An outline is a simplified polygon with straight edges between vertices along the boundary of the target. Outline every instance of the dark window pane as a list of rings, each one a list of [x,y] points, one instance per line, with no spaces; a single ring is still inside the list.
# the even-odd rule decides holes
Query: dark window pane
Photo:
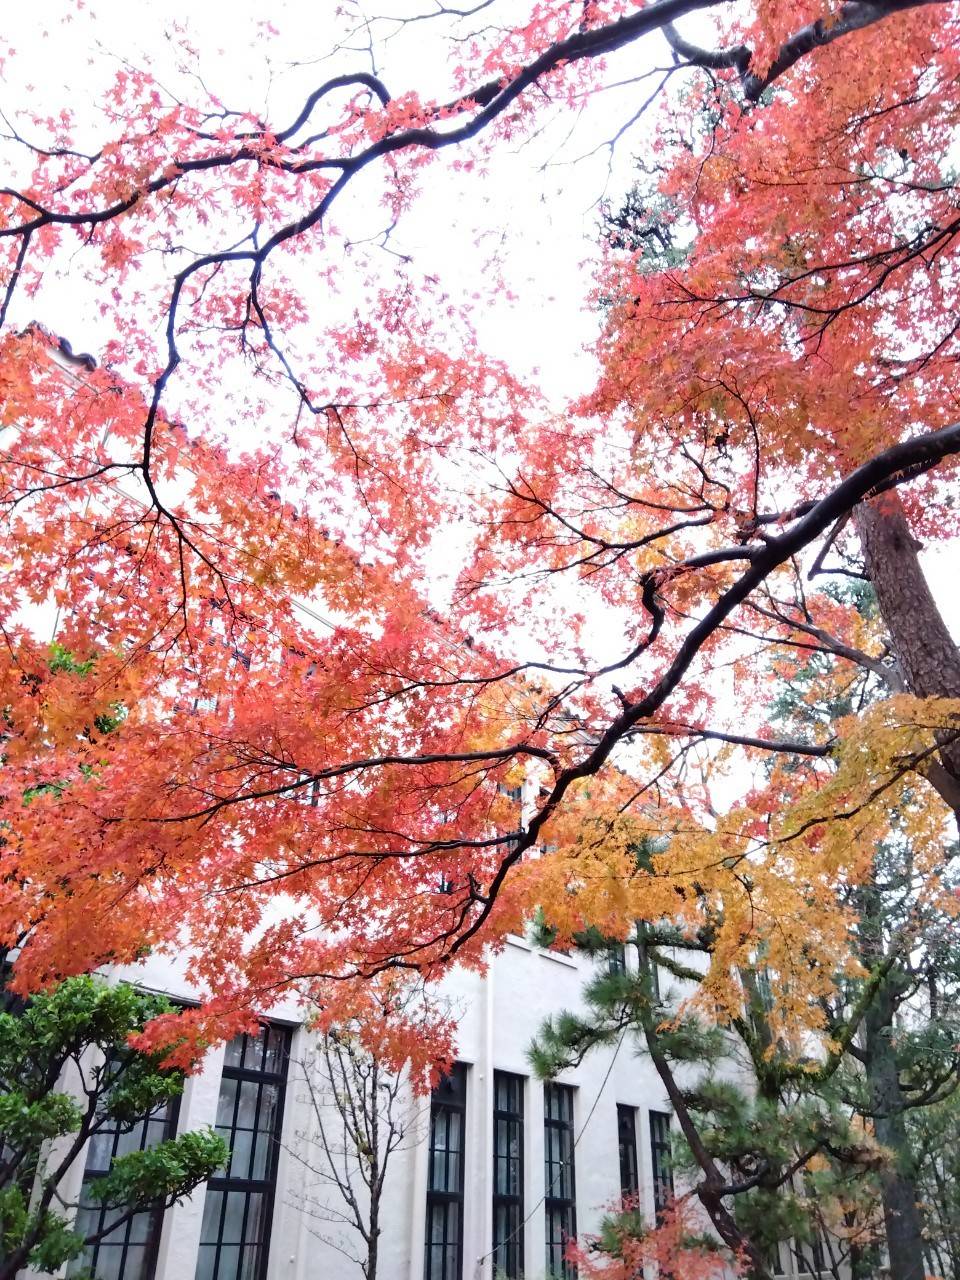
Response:
[[[636,1109],[619,1103],[617,1109],[620,1176],[621,1193],[623,1197],[635,1196],[639,1189],[637,1140],[636,1133]]]
[[[249,1177],[250,1159],[252,1140],[252,1131],[238,1129],[233,1131],[231,1142],[231,1158],[228,1173],[231,1178],[240,1179],[245,1179]]]
[[[150,1237],[150,1214],[140,1214],[134,1216],[129,1222],[128,1243],[141,1245],[146,1243]],[[111,1232],[107,1239],[113,1239],[118,1232]]]
[[[509,1280],[516,1280],[523,1275],[523,1077],[503,1072],[494,1072],[493,1264],[495,1273]]]
[[[240,1257],[240,1248],[236,1245],[221,1245],[219,1252],[218,1268],[215,1274],[218,1280],[238,1280]]]
[[[208,1189],[205,1197],[201,1233],[201,1240],[214,1238],[220,1233],[220,1223],[222,1215],[224,1192]]]
[[[260,1252],[258,1245],[248,1245],[242,1251],[240,1275],[240,1280],[257,1280],[257,1272]]]
[[[263,1068],[263,1060],[266,1035],[266,1028],[261,1028],[260,1032],[254,1036],[250,1035],[245,1038],[245,1049],[243,1063],[245,1069],[252,1072],[260,1073]]]
[[[236,1080],[224,1077],[221,1082],[221,1086],[216,1117],[216,1126],[221,1129],[230,1129],[234,1122],[234,1117],[238,1084]]]
[[[268,1132],[261,1131],[256,1135],[253,1150],[253,1156],[250,1175],[253,1179],[262,1180],[266,1177],[272,1145],[272,1135]]]
[[[198,1253],[198,1262],[194,1280],[213,1280],[216,1257],[216,1248],[202,1245]]]
[[[463,1167],[466,1091],[466,1066],[456,1063],[450,1074],[438,1083],[431,1097],[430,1136],[424,1262],[424,1280],[461,1280],[462,1268]]]
[[[207,1189],[195,1280],[264,1280],[268,1255],[268,1244],[281,1126],[290,1034],[282,1029],[262,1027],[256,1035],[240,1035],[226,1047],[216,1127],[231,1147],[231,1159],[227,1175],[212,1178]]]
[[[113,1154],[116,1133],[111,1129],[94,1135],[91,1139],[88,1148],[86,1169],[88,1173],[95,1171],[101,1171],[105,1172],[109,1169]]]
[[[123,1265],[123,1250],[114,1248],[105,1249],[101,1247],[98,1251],[99,1255],[97,1259],[95,1273],[99,1280],[120,1280],[124,1273],[122,1269]]]
[[[674,1191],[673,1175],[671,1165],[670,1114],[651,1111],[649,1115],[654,1197],[655,1209],[659,1215],[673,1197]]]
[[[456,1193],[462,1182],[461,1163],[462,1148],[463,1118],[462,1112],[450,1105],[444,1104],[433,1110],[431,1117],[430,1170],[429,1190],[439,1192]]]
[[[241,1035],[236,1037],[227,1044],[225,1048],[224,1069],[238,1068],[242,1065],[245,1042],[247,1037]]]
[[[545,1158],[545,1260],[548,1274],[561,1280],[574,1280],[577,1268],[564,1257],[567,1243],[576,1236],[573,1106],[573,1088],[549,1082],[544,1088]]]
[[[257,1081],[246,1080],[240,1083],[236,1115],[236,1125],[241,1128],[255,1128],[258,1112],[258,1103],[260,1092],[260,1087]]]
[[[244,1240],[243,1224],[247,1203],[247,1195],[242,1192],[228,1192],[225,1198],[226,1204],[221,1231],[221,1240],[226,1243],[240,1243]]]
[[[147,1274],[146,1270],[147,1260],[146,1251],[143,1244],[132,1244],[128,1246],[124,1260],[124,1267],[123,1274],[124,1280],[144,1280]]]
[[[283,1032],[276,1028],[270,1028],[268,1032],[264,1063],[264,1073],[282,1074],[282,1066],[284,1047],[284,1039]]]
[[[255,1246],[261,1238],[261,1228],[263,1213],[264,1195],[253,1193],[248,1197],[247,1213],[243,1238],[244,1243]]]

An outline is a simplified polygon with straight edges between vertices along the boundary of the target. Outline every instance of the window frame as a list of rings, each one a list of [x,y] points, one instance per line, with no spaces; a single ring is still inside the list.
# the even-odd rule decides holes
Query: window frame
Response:
[[[617,1103],[617,1125],[621,1196],[622,1199],[639,1197],[640,1188],[639,1146],[637,1135],[637,1108],[627,1104]]]
[[[513,852],[519,844],[523,831],[523,803],[522,786],[509,787],[501,782],[497,782],[497,794],[504,797],[513,804],[516,805],[518,834],[507,838],[505,842],[506,852]]]
[[[492,1265],[496,1274],[502,1274],[505,1280],[522,1280],[524,1273],[524,1199],[525,1177],[524,1142],[524,1110],[526,1078],[518,1074],[495,1070],[493,1076],[493,1124]],[[514,1193],[498,1191],[498,1163],[501,1159],[506,1165],[506,1179],[509,1186],[513,1163],[517,1166],[514,1176],[518,1191]],[[515,1219],[517,1225],[501,1240],[497,1235],[498,1209]],[[500,1085],[515,1090],[513,1109],[499,1106]],[[499,1141],[502,1130],[506,1135],[506,1154],[501,1154]],[[509,1155],[510,1142],[516,1143],[517,1157]],[[507,1255],[501,1260],[501,1252]]]
[[[658,1220],[675,1193],[673,1173],[670,1161],[672,1153],[671,1136],[672,1113],[649,1110],[649,1129],[651,1152],[651,1167],[655,1214]]]
[[[562,1280],[576,1280],[577,1266],[561,1256],[558,1270],[555,1266],[555,1250],[576,1237],[576,1180],[575,1157],[576,1137],[574,1125],[576,1088],[572,1086],[550,1081],[544,1085],[544,1179],[545,1251],[546,1274]],[[551,1159],[551,1133],[556,1133],[560,1156],[558,1160]],[[569,1179],[569,1194],[565,1196],[555,1194],[558,1184],[562,1189],[565,1171]],[[563,1223],[561,1240],[555,1239],[552,1225],[558,1219]]]
[[[214,1127],[231,1148],[231,1157],[225,1172],[210,1178],[207,1182],[203,1210],[205,1220],[207,1198],[212,1193],[222,1195],[215,1241],[200,1241],[198,1246],[195,1276],[199,1274],[204,1251],[212,1249],[214,1259],[211,1280],[236,1280],[239,1271],[231,1275],[221,1275],[220,1264],[223,1249],[235,1247],[233,1243],[222,1240],[230,1192],[247,1196],[243,1212],[241,1237],[245,1235],[252,1195],[263,1194],[260,1236],[256,1243],[258,1254],[254,1276],[256,1280],[265,1280],[269,1259],[285,1103],[285,1098],[293,1028],[264,1022],[256,1037],[243,1033],[228,1043],[226,1053],[237,1040],[242,1041],[239,1066],[228,1065],[225,1056],[218,1097],[218,1112],[225,1079],[237,1081],[229,1131],[219,1124]],[[277,1086],[277,1106],[268,1142],[268,1156],[263,1178],[239,1177],[231,1173],[233,1147],[229,1140],[238,1130],[237,1121],[242,1083],[257,1083],[258,1089],[253,1134],[269,1132],[258,1127],[265,1084]],[[272,1033],[279,1035],[280,1070],[268,1071],[264,1067]],[[246,1066],[248,1044],[255,1038],[262,1041],[259,1068]],[[241,1238],[238,1268],[243,1265],[243,1251],[249,1243]],[[251,1145],[251,1160],[255,1150],[255,1140]]]
[[[427,1155],[427,1181],[425,1211],[423,1280],[462,1280],[463,1271],[465,1162],[466,1156],[466,1115],[468,1080],[468,1066],[464,1063],[454,1063],[448,1075],[444,1076],[431,1093]],[[456,1187],[452,1191],[433,1187],[434,1155],[440,1151],[434,1142],[438,1129],[436,1120],[441,1115],[457,1114],[460,1118],[460,1145]],[[434,1269],[430,1226],[434,1208],[442,1207],[448,1209],[452,1205],[458,1208],[456,1250],[453,1274],[449,1273],[447,1256],[446,1219],[439,1272]],[[444,1156],[449,1156],[451,1147],[447,1146],[442,1149]]]
[[[75,1226],[82,1213],[91,1212],[93,1230],[83,1233],[87,1235],[103,1233],[111,1216],[120,1216],[123,1211],[93,1204],[86,1206],[82,1204],[85,1188],[108,1175],[115,1159],[127,1152],[117,1152],[121,1139],[141,1127],[139,1146],[130,1149],[143,1151],[176,1137],[179,1127],[181,1095],[162,1102],[130,1124],[106,1124],[99,1126],[87,1142],[79,1197],[80,1201]],[[68,1278],[81,1269],[96,1275],[102,1249],[121,1252],[117,1280],[124,1280],[130,1249],[143,1247],[143,1262],[140,1280],[153,1280],[156,1273],[166,1205],[158,1203],[151,1208],[145,1208],[131,1215],[88,1246],[68,1265],[66,1274]],[[106,1167],[90,1168],[96,1138],[111,1137],[111,1147]],[[145,1241],[130,1241],[131,1231],[137,1219],[147,1219],[147,1234]],[[162,1123],[162,1130],[155,1142],[147,1142],[151,1123]],[[105,1079],[109,1079],[111,1062],[118,1060],[118,1054],[109,1054],[103,1068]],[[112,1241],[107,1238],[116,1231],[122,1232],[122,1241]],[[104,1092],[104,1102],[107,1098],[108,1085]]]

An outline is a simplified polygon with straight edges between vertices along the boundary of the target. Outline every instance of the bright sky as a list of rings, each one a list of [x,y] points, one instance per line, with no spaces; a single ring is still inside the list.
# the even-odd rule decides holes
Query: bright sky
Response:
[[[644,149],[646,124],[643,120],[622,138],[612,156],[605,144],[630,118],[657,79],[637,85],[636,78],[668,61],[662,36],[655,35],[619,57],[613,78],[633,83],[593,98],[581,116],[563,112],[542,134],[513,148],[498,147],[486,177],[454,171],[445,155],[428,172],[426,194],[402,220],[389,244],[395,251],[411,255],[421,272],[439,275],[454,298],[484,297],[473,318],[482,346],[523,374],[534,375],[554,405],[588,386],[594,364],[584,349],[596,331],[599,315],[583,307],[596,243],[597,201],[606,188],[615,198],[630,181],[633,156]],[[369,55],[357,42],[327,57],[337,29],[333,0],[309,6],[282,0],[266,8],[260,0],[208,0],[200,4],[174,0],[95,0],[91,5],[57,0],[40,10],[27,5],[7,6],[3,37],[19,54],[4,69],[0,104],[7,110],[21,102],[53,117],[67,101],[80,123],[98,120],[96,106],[116,68],[152,66],[160,82],[174,94],[195,97],[197,67],[205,88],[229,107],[256,110],[280,128],[291,120],[309,91],[333,73],[371,68]],[[20,294],[13,317],[18,326],[37,318],[80,348],[96,353],[111,336],[109,327],[61,260],[33,299]],[[449,98],[452,90],[451,70],[438,39],[447,27],[428,22],[394,30],[377,69],[395,95],[414,87],[425,97]],[[352,186],[334,210],[334,221],[358,241],[384,229],[385,216],[377,200],[378,176],[372,173]],[[927,560],[943,608],[960,634],[960,592],[951,549]],[[427,12],[432,0],[370,0],[370,10],[388,16]],[[184,68],[170,34],[177,28],[199,50],[196,65]],[[492,259],[514,286],[513,297],[489,294]],[[266,41],[261,24],[267,11],[281,34],[276,43]],[[94,127],[87,141],[94,147],[105,139]],[[388,273],[393,261],[385,251],[377,251]],[[342,9],[355,14],[359,7],[350,0]]]
[[[591,364],[582,349],[596,330],[597,315],[582,312],[597,235],[597,201],[605,189],[616,195],[630,182],[632,154],[643,148],[643,122],[621,140],[612,158],[604,143],[635,113],[638,89],[635,84],[598,96],[579,119],[565,113],[541,135],[513,149],[498,147],[487,178],[454,172],[444,155],[432,168],[426,197],[404,218],[390,241],[396,251],[412,255],[420,268],[440,276],[454,295],[469,296],[490,281],[489,261],[496,255],[515,287],[515,297],[487,303],[475,318],[483,346],[526,373],[539,368],[542,384],[558,402],[588,384]],[[20,100],[53,116],[67,101],[79,122],[97,120],[96,106],[118,66],[154,67],[159,81],[173,93],[197,96],[191,73],[178,70],[169,34],[177,26],[197,47],[204,86],[228,107],[255,110],[280,127],[290,122],[309,91],[333,73],[370,69],[369,54],[357,47],[323,59],[334,37],[333,0],[310,5],[242,0],[186,4],[179,0],[98,0],[78,12],[70,0],[44,6],[42,26],[30,6],[9,6],[3,34],[19,55],[8,64],[1,98],[6,109]],[[410,89],[445,100],[454,91],[440,24],[419,23],[388,39],[378,69],[394,94]],[[107,324],[78,294],[69,278],[48,277],[36,299],[18,299],[18,323],[37,318],[94,354],[108,337]],[[332,212],[334,221],[358,241],[384,230],[385,218],[376,201],[380,177],[374,172],[351,187]],[[657,34],[624,57],[624,79],[667,61],[663,39]],[[428,11],[428,0],[381,0],[370,7],[382,15]],[[267,11],[282,35],[268,45],[259,29]],[[95,128],[86,141],[96,147],[104,138]],[[36,83],[21,74],[25,64]]]

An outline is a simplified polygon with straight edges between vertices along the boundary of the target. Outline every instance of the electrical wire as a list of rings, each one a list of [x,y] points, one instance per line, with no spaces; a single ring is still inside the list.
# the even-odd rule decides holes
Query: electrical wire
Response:
[[[575,1135],[572,1149],[575,1151],[593,1116],[610,1078],[628,1029],[624,1026],[593,1102],[579,1130]],[[518,1237],[523,1230],[546,1200],[549,1191],[553,1190],[561,1174],[559,1172],[515,1230],[508,1235],[500,1244],[505,1244]],[[474,1274],[475,1280],[481,1280],[481,1269],[486,1260],[493,1256],[495,1250],[492,1248],[476,1259]]]

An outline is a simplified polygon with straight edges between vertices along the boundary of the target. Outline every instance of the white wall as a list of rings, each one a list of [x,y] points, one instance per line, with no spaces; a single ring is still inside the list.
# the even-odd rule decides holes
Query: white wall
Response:
[[[492,960],[486,976],[455,971],[441,988],[460,1015],[458,1058],[468,1066],[464,1222],[464,1280],[491,1280],[493,1138],[492,1105],[493,1071],[502,1070],[525,1076],[525,1273],[529,1280],[538,1280],[544,1269],[543,1085],[532,1077],[524,1052],[543,1018],[564,1008],[581,1009],[581,989],[594,970],[596,961],[543,951],[513,938]],[[580,1233],[595,1230],[606,1207],[620,1195],[616,1104],[623,1103],[639,1108],[637,1129],[644,1203],[650,1217],[653,1211],[647,1110],[669,1110],[661,1084],[648,1059],[636,1057],[626,1041],[618,1051],[598,1050],[579,1068],[559,1078],[575,1088],[577,1222]],[[391,1160],[383,1204],[380,1280],[422,1280],[426,1200],[429,1099],[410,1104],[417,1115],[410,1138]],[[345,1280],[360,1273],[339,1252],[316,1237],[316,1230],[331,1231],[295,1207],[307,1173],[286,1149],[281,1153],[267,1280]],[[188,1202],[167,1212],[155,1280],[192,1280],[205,1191],[200,1187]],[[211,1052],[201,1072],[188,1081],[181,1104],[180,1130],[214,1123],[223,1053]],[[176,997],[190,995],[181,971],[156,959],[123,976]],[[310,1122],[308,1102],[291,1078],[284,1111],[283,1144],[288,1149]],[[292,1057],[301,1057],[306,1030],[296,1031]]]

